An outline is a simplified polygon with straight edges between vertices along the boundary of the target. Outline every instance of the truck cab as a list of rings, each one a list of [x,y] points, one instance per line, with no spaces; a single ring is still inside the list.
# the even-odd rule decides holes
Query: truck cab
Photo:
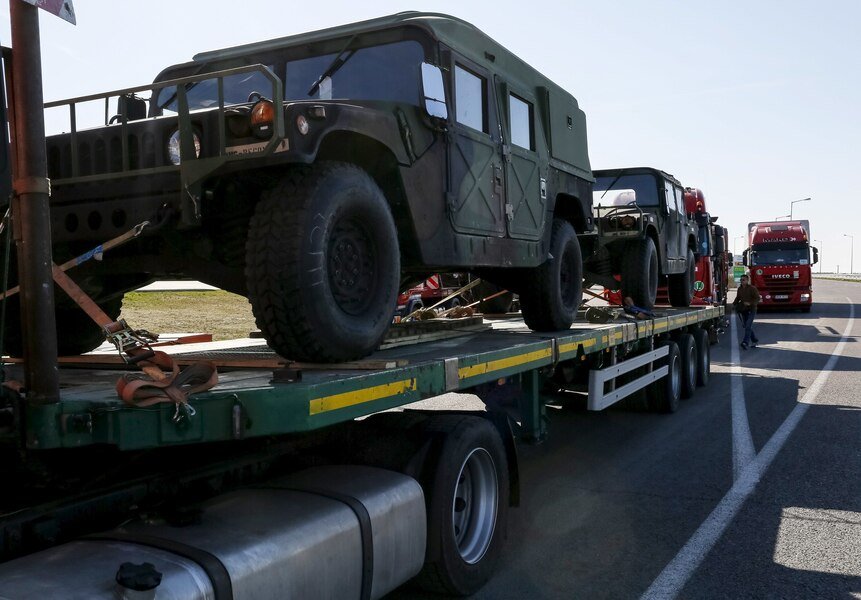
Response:
[[[743,263],[749,267],[752,284],[757,287],[762,298],[759,309],[773,308],[780,309],[792,308],[807,312],[811,310],[813,300],[812,279],[812,265],[818,263],[818,249],[810,246],[810,226],[807,220],[796,221],[754,222],[748,224],[749,246],[743,253]]]

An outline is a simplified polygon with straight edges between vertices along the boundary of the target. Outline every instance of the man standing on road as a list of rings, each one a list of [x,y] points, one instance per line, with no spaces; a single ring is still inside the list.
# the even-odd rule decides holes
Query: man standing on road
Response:
[[[755,317],[757,306],[761,298],[757,288],[749,283],[750,280],[748,275],[743,275],[733,304],[738,315],[744,327],[744,337],[741,343],[741,348],[747,350],[749,343],[756,347],[758,340],[753,330],[753,322]]]

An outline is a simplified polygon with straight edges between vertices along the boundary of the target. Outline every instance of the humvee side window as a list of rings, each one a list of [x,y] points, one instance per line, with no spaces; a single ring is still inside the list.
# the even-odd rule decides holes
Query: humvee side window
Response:
[[[511,137],[511,143],[525,149],[534,150],[533,123],[533,108],[531,104],[521,99],[513,94],[509,97]]]
[[[463,67],[455,65],[455,87],[456,119],[459,123],[483,132],[487,132],[485,115],[486,97],[486,83],[485,79],[468,71]]]

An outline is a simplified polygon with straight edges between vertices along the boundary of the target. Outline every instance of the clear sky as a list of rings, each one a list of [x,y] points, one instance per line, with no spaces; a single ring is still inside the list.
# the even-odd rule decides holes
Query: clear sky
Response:
[[[674,174],[685,185],[703,188],[709,209],[729,229],[730,245],[740,252],[747,223],[790,214],[790,201],[810,197],[811,201],[794,204],[794,217],[810,220],[815,245],[821,248],[824,271],[850,270],[850,235],[857,237],[855,271],[861,271],[861,212],[858,200],[861,159],[861,0],[768,0],[746,1],[604,0],[460,2],[341,1],[316,2],[193,0],[75,0],[77,27],[42,12],[41,28],[45,99],[49,101],[147,83],[165,66],[189,60],[197,52],[322,28],[406,10],[445,12],[469,21],[575,95],[587,116],[592,167],[655,166]],[[0,5],[0,41],[10,45],[8,4]]]

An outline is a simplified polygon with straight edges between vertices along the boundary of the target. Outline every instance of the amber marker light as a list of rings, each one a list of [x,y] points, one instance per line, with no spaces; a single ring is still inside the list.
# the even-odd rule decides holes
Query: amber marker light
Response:
[[[271,137],[275,114],[274,104],[267,100],[260,100],[252,107],[250,119],[252,131],[256,137],[263,138]]]

